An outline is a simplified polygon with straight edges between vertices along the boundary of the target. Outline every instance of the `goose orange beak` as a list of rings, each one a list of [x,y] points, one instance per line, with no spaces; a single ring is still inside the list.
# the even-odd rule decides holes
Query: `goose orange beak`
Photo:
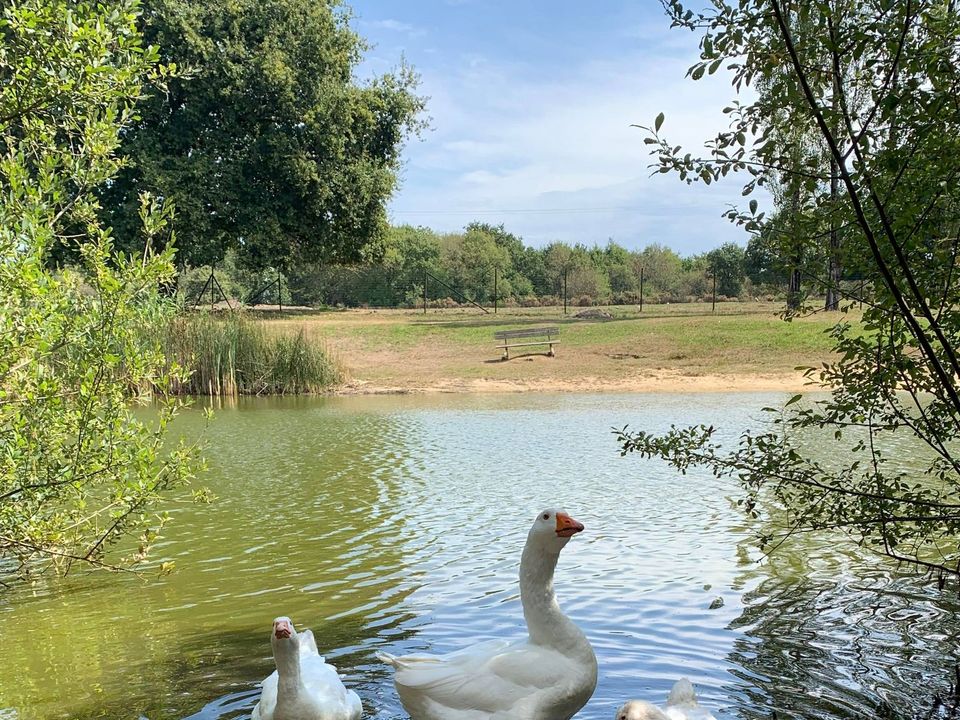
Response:
[[[575,520],[567,514],[559,511],[556,515],[556,534],[560,537],[568,538],[584,530],[583,524]]]

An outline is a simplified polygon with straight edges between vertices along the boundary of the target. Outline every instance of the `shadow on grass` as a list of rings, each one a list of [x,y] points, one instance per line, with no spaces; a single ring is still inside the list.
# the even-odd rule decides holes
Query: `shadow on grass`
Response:
[[[499,358],[490,359],[482,361],[486,364],[505,364],[514,360],[518,360],[526,358],[541,357],[551,358],[552,356],[546,352],[524,352],[524,353],[513,355],[509,359]]]

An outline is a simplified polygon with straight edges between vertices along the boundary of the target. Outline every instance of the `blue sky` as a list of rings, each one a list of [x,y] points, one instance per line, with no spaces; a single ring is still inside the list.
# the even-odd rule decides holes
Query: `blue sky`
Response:
[[[569,0],[530,2],[519,0],[352,0],[354,28],[373,45],[357,74],[361,78],[394,69],[402,56],[422,76],[421,93],[427,95],[431,129],[406,143],[400,188],[390,204],[391,221],[455,232],[474,219],[504,225],[530,245],[541,246],[555,240],[604,244],[611,239],[631,249],[658,242],[684,255],[706,251],[728,241],[745,243],[746,235],[720,216],[728,205],[741,201],[739,179],[708,187],[687,185],[671,174],[651,176],[643,132],[630,124],[651,124],[659,111],[667,115],[663,130],[672,142],[692,151],[726,125],[722,109],[735,95],[722,74],[695,83],[683,77],[698,55],[697,38],[687,31],[673,29],[656,0],[586,2]]]

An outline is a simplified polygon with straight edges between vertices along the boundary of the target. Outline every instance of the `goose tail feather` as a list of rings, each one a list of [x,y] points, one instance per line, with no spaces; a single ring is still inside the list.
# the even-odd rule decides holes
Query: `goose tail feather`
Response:
[[[684,677],[677,681],[671,689],[667,702],[667,706],[679,706],[684,705],[697,706],[697,697],[693,686],[689,679]]]

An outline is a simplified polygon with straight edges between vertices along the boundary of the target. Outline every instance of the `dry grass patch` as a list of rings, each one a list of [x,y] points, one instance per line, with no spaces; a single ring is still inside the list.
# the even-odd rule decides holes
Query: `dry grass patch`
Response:
[[[430,310],[425,314],[409,310],[350,310],[286,316],[263,316],[263,324],[273,333],[292,334],[303,330],[309,338],[321,339],[334,353],[350,379],[348,387],[360,391],[393,391],[539,389],[573,390],[686,389],[796,389],[804,385],[796,366],[818,364],[831,357],[831,341],[825,332],[840,316],[821,314],[787,323],[777,316],[782,307],[771,303],[721,303],[713,314],[709,304],[647,305],[642,313],[634,306],[605,308],[614,318],[603,321],[575,320],[576,307],[565,316],[559,308],[502,309],[496,314],[483,314],[478,309]],[[552,325],[561,327],[556,359],[543,356],[535,346],[530,354],[502,363],[492,335],[496,330]]]

